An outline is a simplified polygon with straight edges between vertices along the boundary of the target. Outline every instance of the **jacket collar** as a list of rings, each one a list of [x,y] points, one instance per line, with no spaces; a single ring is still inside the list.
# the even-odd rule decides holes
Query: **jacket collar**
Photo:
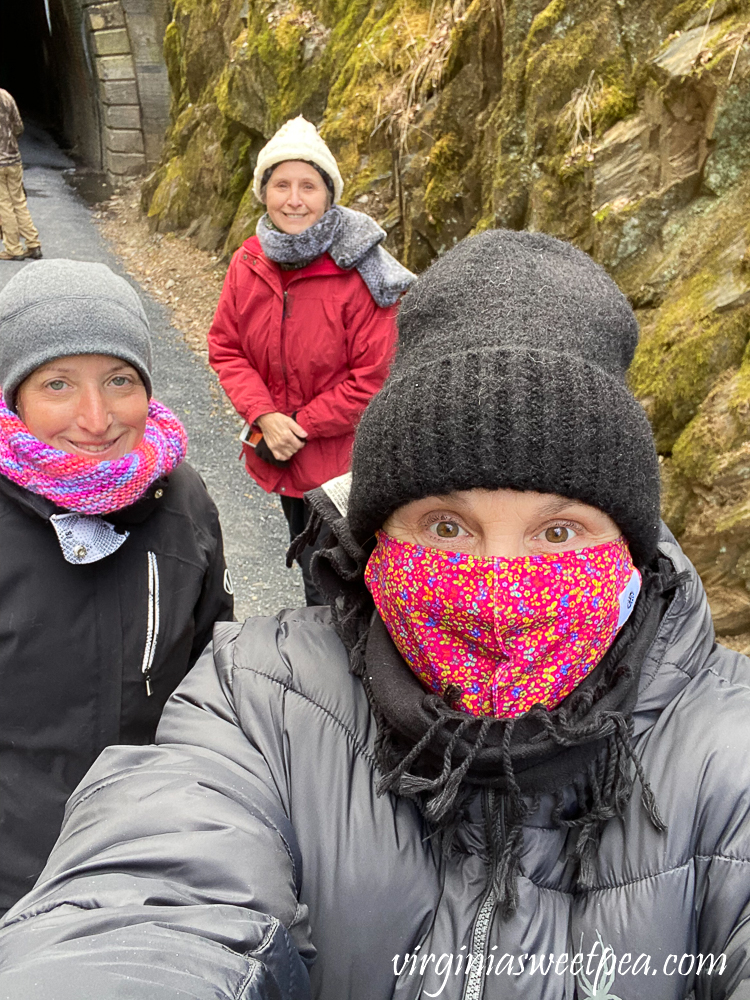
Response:
[[[281,273],[281,268],[264,254],[257,236],[253,236],[243,243],[242,248],[241,261],[253,271],[257,273],[277,291],[282,292]],[[304,267],[291,271],[290,283],[302,278],[307,278],[342,275],[348,273],[336,264],[328,253],[325,253]]]
[[[52,514],[62,513],[63,509],[44,497],[27,490],[13,482],[5,476],[0,473],[0,495],[5,496],[28,514],[48,521]]]
[[[138,501],[126,508],[103,515],[103,519],[119,526],[138,524],[146,520],[159,504],[169,487],[169,476],[164,476],[155,481]],[[57,505],[43,496],[34,493],[14,483],[0,473],[0,494],[5,496],[29,515],[48,521],[53,514],[65,513],[66,509]]]

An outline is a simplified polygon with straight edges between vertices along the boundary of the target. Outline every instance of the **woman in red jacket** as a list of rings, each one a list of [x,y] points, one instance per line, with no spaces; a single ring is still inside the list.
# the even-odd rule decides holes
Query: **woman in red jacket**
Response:
[[[244,450],[248,472],[265,491],[279,493],[292,538],[304,529],[309,515],[302,494],[348,471],[355,427],[366,405],[383,384],[395,346],[395,303],[415,277],[380,246],[386,233],[369,216],[336,205],[344,186],[336,161],[312,124],[301,117],[288,121],[260,152],[254,174],[254,192],[267,209],[255,233],[233,256],[208,339],[210,361],[234,407],[250,426]],[[324,603],[310,579],[309,565],[313,550],[307,548],[300,558],[308,605]]]

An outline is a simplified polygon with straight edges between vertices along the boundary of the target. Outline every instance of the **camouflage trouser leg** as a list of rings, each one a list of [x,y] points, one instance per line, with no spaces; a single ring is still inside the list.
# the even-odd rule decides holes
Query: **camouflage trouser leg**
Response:
[[[39,234],[34,225],[29,212],[23,187],[23,170],[21,165],[0,167],[0,225],[6,250],[15,257],[24,253],[20,240],[25,239],[27,250],[40,246]]]

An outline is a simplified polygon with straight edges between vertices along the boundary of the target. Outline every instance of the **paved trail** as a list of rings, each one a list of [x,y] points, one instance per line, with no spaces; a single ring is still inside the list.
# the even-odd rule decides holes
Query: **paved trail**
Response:
[[[225,550],[235,586],[236,613],[239,621],[252,614],[272,614],[282,607],[293,607],[305,604],[299,569],[287,570],[283,561],[288,539],[287,525],[276,498],[258,489],[239,463],[238,422],[225,412],[220,387],[211,369],[186,346],[179,332],[170,325],[168,310],[154,300],[126,273],[99,234],[86,204],[67,184],[61,171],[73,165],[44,134],[30,126],[21,141],[30,211],[40,234],[45,256],[104,262],[128,279],[141,296],[152,329],[155,353],[154,394],[182,418],[190,436],[189,461],[201,473],[220,511],[225,540]],[[22,267],[34,267],[34,262],[0,262],[0,289]]]

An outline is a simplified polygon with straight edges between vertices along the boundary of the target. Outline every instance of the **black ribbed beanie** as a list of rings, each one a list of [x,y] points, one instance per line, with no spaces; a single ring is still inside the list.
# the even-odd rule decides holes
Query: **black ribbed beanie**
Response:
[[[399,314],[399,346],[390,377],[364,413],[355,438],[348,517],[353,536],[363,545],[395,509],[411,500],[455,490],[507,488],[558,494],[600,508],[616,522],[627,539],[636,565],[645,566],[655,554],[659,530],[659,468],[651,430],[643,409],[626,387],[625,376],[637,343],[638,324],[628,302],[607,274],[583,252],[550,236],[525,232],[492,230],[467,239],[437,260],[404,297]]]

